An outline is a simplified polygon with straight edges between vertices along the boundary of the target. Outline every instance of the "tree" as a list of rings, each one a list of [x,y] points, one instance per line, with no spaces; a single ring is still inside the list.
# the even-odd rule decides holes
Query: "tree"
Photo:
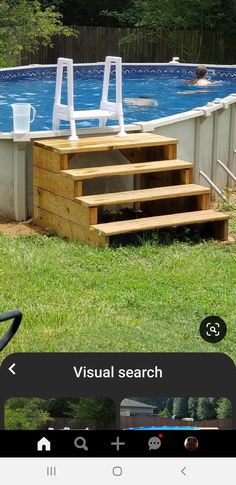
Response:
[[[61,418],[67,416],[70,411],[70,403],[79,403],[79,398],[76,398],[68,400],[68,398],[60,398],[56,397],[58,398],[53,398],[45,399],[44,402],[43,409],[47,411],[50,415],[51,417],[56,418]]]
[[[91,397],[87,398],[80,398],[79,402],[69,401],[69,411],[67,414],[71,419],[69,426],[73,428],[77,428],[92,427],[93,429],[100,428],[109,428],[115,426],[115,420],[116,412],[115,405],[112,399],[108,398]]]
[[[222,419],[232,418],[232,406],[230,401],[226,398],[220,398],[217,403],[217,407],[216,411],[217,415],[217,418]]]
[[[93,0],[91,3],[86,0],[59,0],[60,4],[59,5],[60,12],[63,14],[64,22],[68,25],[76,25],[83,26],[81,25],[92,26],[119,26],[119,19],[111,16],[103,15],[103,10],[112,10],[114,7],[114,0]],[[116,0],[115,4],[117,12],[127,9],[132,0]],[[46,2],[50,2],[50,0],[44,0],[44,4]]]
[[[50,422],[51,420],[49,413],[43,410],[44,400],[37,398],[14,398],[8,400],[5,405],[4,412],[4,421],[5,429],[12,430],[34,430],[41,429],[43,425]]]
[[[204,32],[213,31],[222,31],[228,34],[234,34],[235,30],[236,16],[236,2],[232,0],[193,0],[133,0],[128,9],[121,11],[106,11],[107,15],[112,16],[118,20],[122,25],[138,27],[137,32],[123,39],[123,42],[131,42],[137,38],[143,30],[146,39],[154,39],[157,43],[159,39],[166,43],[172,52],[176,55],[176,44],[180,39],[184,40],[185,32],[189,30],[196,30],[199,34],[194,46],[190,46],[185,43],[183,55],[184,57],[183,61],[197,62],[200,54],[203,42]]]
[[[188,413],[189,417],[193,418],[193,420],[196,420],[197,418],[197,412],[198,402],[198,398],[194,397],[190,397],[188,401]]]
[[[199,398],[198,402],[197,413],[197,418],[200,420],[206,420],[215,419],[216,417],[216,412],[215,407],[213,403],[210,398],[204,398]]]
[[[77,418],[85,419],[88,418],[102,419],[107,418],[113,418],[115,415],[115,406],[113,400],[109,398],[104,398],[93,397],[89,398],[80,398],[79,402],[75,402],[71,401],[69,403],[69,409],[68,416],[76,419]]]
[[[165,412],[167,417],[171,417],[173,414],[173,398],[168,398],[166,401]]]
[[[174,398],[173,405],[173,415],[177,416],[180,420],[181,419],[188,416],[188,398],[180,397],[182,398]]]
[[[235,29],[236,13],[236,6],[235,1],[229,0],[137,0],[132,0],[127,8],[122,11],[108,11],[108,15],[113,15],[118,18],[121,23],[140,27],[144,27],[149,31],[157,32],[159,28],[164,28],[168,30],[182,29],[207,30],[219,30],[228,32],[229,19],[231,19],[232,31]]]
[[[53,35],[62,34],[67,36],[76,34],[73,30],[63,26],[61,19],[61,14],[57,12],[54,6],[47,6],[43,9],[38,0],[3,0],[0,4],[0,66],[8,66],[14,64],[20,57],[22,51],[35,52],[40,45],[46,46],[52,44]]]

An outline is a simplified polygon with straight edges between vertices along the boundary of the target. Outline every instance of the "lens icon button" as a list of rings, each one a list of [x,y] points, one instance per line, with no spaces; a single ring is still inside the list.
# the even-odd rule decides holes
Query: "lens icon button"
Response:
[[[200,328],[200,334],[201,336],[206,342],[211,343],[217,343],[221,341],[225,338],[227,331],[227,327],[225,321],[221,318],[217,316],[209,316],[204,319],[201,323]]]

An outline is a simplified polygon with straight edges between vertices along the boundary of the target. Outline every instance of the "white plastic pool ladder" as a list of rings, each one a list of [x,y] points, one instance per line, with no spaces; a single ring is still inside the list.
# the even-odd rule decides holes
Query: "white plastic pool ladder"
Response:
[[[55,99],[53,111],[53,130],[59,130],[61,120],[70,121],[71,135],[68,139],[72,141],[79,139],[76,133],[76,126],[75,121],[78,120],[99,119],[99,126],[104,127],[108,118],[117,119],[119,122],[119,126],[120,130],[118,134],[120,136],[126,135],[124,125],[124,121],[122,101],[122,59],[119,57],[107,56],[105,60],[105,64],[103,81],[102,96],[100,104],[100,109],[82,110],[74,111],[74,91],[73,68],[73,60],[66,58],[58,58],[57,66]],[[116,98],[115,102],[108,101],[111,70],[111,66],[115,66],[116,84]],[[67,104],[62,104],[61,101],[63,74],[64,66],[67,71]]]

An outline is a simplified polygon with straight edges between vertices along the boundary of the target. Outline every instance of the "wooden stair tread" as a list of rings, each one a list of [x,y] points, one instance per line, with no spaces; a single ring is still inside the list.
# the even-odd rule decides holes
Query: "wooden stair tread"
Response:
[[[178,185],[154,188],[145,189],[128,191],[94,195],[77,197],[76,198],[77,201],[88,207],[94,207],[136,202],[147,201],[170,198],[189,196],[199,195],[206,194],[210,193],[210,189],[199,185],[193,184],[185,184],[183,185]]]
[[[90,230],[93,230],[99,233],[100,235],[109,236],[125,233],[142,231],[155,229],[185,225],[227,220],[230,216],[213,210],[203,210],[201,211],[197,211],[173,214],[136,219],[92,225],[90,226]]]
[[[115,135],[87,136],[88,137],[83,136],[77,141],[71,141],[67,139],[60,138],[56,139],[39,140],[35,141],[35,145],[61,154],[74,154],[82,152],[103,151],[119,149],[144,147],[153,146],[159,146],[172,145],[177,143],[178,139],[170,138],[165,136],[147,133],[132,133],[122,137]]]
[[[173,160],[165,160],[148,162],[134,163],[114,165],[91,167],[83,168],[79,168],[61,171],[61,175],[62,174],[75,180],[83,180],[102,177],[135,174],[149,173],[154,172],[175,170],[188,169],[192,168],[192,163],[184,161],[177,159]]]

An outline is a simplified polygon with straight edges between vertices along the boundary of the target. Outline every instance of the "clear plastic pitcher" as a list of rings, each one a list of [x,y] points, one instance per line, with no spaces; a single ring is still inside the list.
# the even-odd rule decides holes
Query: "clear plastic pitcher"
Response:
[[[13,110],[13,131],[17,133],[28,132],[30,131],[30,124],[34,121],[36,114],[36,110],[31,104],[27,103],[16,103],[11,105],[11,106]],[[32,112],[32,120],[31,117],[31,110]]]

